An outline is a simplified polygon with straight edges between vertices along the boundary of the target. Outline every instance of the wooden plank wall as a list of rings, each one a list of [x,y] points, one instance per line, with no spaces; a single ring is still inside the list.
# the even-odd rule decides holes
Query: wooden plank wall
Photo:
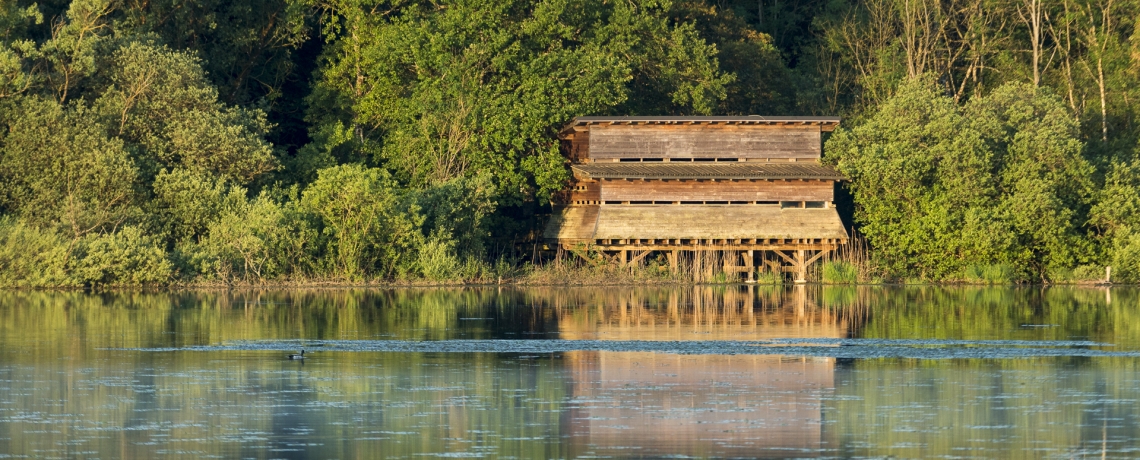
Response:
[[[712,125],[591,125],[586,142],[588,146],[584,152],[578,147],[577,157],[595,160],[608,160],[624,158],[727,158],[818,159],[822,155],[821,132],[818,126]],[[573,144],[577,144],[583,133],[575,133]]]
[[[561,148],[563,155],[573,163],[580,163],[588,161],[589,141],[589,130],[582,130],[565,137],[561,141]]]
[[[643,181],[607,180],[601,182],[601,190],[598,199],[605,201],[833,201],[834,193],[834,182],[813,180],[767,181],[698,181],[694,180],[676,181]]]
[[[600,206],[572,206],[555,210],[544,232],[544,238],[569,242],[588,242],[592,240],[600,210]]]

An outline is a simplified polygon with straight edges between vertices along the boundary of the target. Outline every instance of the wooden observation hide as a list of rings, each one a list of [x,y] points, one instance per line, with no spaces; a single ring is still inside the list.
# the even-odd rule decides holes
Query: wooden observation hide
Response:
[[[680,257],[704,260],[712,253],[728,273],[745,272],[750,281],[756,269],[795,273],[797,282],[805,282],[809,266],[847,241],[848,235],[833,205],[835,184],[845,178],[831,167],[821,164],[822,133],[834,130],[840,119],[831,117],[778,118],[755,116],[733,117],[577,117],[559,133],[563,152],[571,162],[573,178],[570,188],[556,197],[556,210],[544,233],[546,240],[571,251],[596,250],[630,264],[639,262],[655,252],[664,253],[675,268]]]

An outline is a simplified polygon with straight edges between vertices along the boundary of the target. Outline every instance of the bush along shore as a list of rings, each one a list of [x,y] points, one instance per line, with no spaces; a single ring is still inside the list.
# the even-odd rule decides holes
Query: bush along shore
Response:
[[[823,160],[847,176],[836,199],[841,214],[860,235],[814,268],[808,280],[827,283],[1140,283],[1140,15],[1140,0],[1053,2],[1027,12],[1016,2],[1000,0],[982,9],[958,0],[927,2],[917,9],[894,1],[777,2],[758,10],[754,0],[409,1],[395,2],[261,0],[255,2],[63,0],[41,3],[6,2],[0,11],[0,282],[4,288],[461,283],[594,284],[735,282],[742,276],[723,273],[713,253],[690,258],[672,268],[656,257],[626,267],[597,254],[536,254],[544,221],[569,183],[570,172],[556,135],[569,120],[584,115],[828,115],[844,119],[824,144]],[[759,283],[784,282],[783,274],[756,273]]]
[[[504,257],[492,264],[476,258],[461,260],[454,256],[453,247],[435,241],[421,246],[406,263],[416,271],[406,269],[389,276],[369,276],[370,271],[359,267],[359,276],[344,276],[335,259],[326,261],[327,265],[309,265],[310,258],[277,259],[257,234],[246,236],[244,252],[230,245],[195,247],[200,253],[165,253],[152,240],[132,230],[85,239],[73,251],[81,256],[68,258],[65,239],[10,221],[0,222],[0,260],[5,262],[0,278],[5,288],[125,288],[312,287],[361,286],[394,287],[478,285],[568,286],[712,284],[744,283],[748,274],[724,270],[720,254],[714,250],[681,255],[676,266],[670,266],[664,254],[648,257],[630,265],[617,262],[615,257],[591,251],[559,251],[522,262]],[[845,245],[812,267],[807,276],[809,282],[834,285],[937,284],[1006,285],[1029,282],[1017,279],[1014,270],[1008,265],[971,266],[959,278],[935,280],[916,278],[892,278],[870,254],[864,239],[856,235]],[[1046,284],[1109,284],[1105,267],[1085,266],[1050,280]],[[793,284],[791,275],[758,268],[750,282],[759,285]],[[203,268],[186,267],[193,260],[210,264]],[[39,252],[19,254],[18,248],[37,248]],[[199,274],[192,277],[179,276],[182,270]],[[169,257],[188,257],[173,262]]]

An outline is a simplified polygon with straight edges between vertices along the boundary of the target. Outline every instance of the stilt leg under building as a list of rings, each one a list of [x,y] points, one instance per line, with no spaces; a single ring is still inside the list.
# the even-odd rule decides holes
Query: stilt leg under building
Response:
[[[755,271],[754,250],[748,250],[745,255],[746,259],[745,263],[745,267],[747,270],[747,277],[746,281],[750,283],[755,283]]]

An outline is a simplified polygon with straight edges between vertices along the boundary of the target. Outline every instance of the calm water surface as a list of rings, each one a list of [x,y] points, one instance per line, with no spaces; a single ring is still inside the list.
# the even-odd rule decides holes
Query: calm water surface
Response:
[[[1140,458],[1140,289],[729,287],[563,289],[303,290],[226,293],[107,294],[0,292],[0,458],[192,458],[663,457]],[[302,363],[283,358],[303,346],[310,354]]]

